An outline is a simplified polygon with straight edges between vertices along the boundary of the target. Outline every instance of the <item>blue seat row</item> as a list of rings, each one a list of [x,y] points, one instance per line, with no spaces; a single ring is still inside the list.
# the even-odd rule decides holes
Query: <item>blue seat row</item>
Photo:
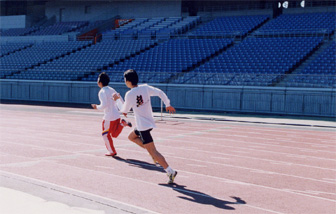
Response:
[[[222,35],[238,35],[242,36],[247,34],[250,31],[268,19],[270,17],[267,15],[256,15],[254,16],[236,16],[220,17],[213,20],[208,23],[205,24],[190,34],[191,35],[201,36]]]
[[[257,33],[260,34],[266,33],[272,31],[288,33],[291,32],[317,32],[327,30],[326,33],[331,33],[335,31],[336,16],[336,12],[327,12],[323,13],[314,13],[292,14],[283,14],[276,18],[270,21],[260,28]]]
[[[175,74],[192,67],[203,60],[210,56],[214,53],[226,47],[233,42],[231,39],[215,39],[217,40],[209,39],[178,39],[174,40],[170,40],[159,45],[149,50],[126,61],[122,62],[107,69],[108,73],[118,73],[119,77],[118,78],[122,81],[121,77],[124,70],[132,68],[136,70],[140,73],[149,73],[148,77],[142,81],[146,82],[155,78],[155,82],[165,82],[170,77]],[[98,74],[88,78],[95,82]],[[159,72],[167,73],[167,75],[155,75]],[[201,46],[205,51],[197,51]]]
[[[236,83],[251,85],[251,84],[261,82],[265,85],[271,85],[297,64],[322,42],[322,38],[308,37],[298,37],[290,38],[284,37],[282,38],[249,38],[220,55],[212,59],[207,63],[190,72],[191,73],[196,73],[197,75],[185,80],[184,83],[194,83],[198,81],[198,84],[206,84],[206,81],[214,81],[215,76],[229,73],[236,74],[233,79],[229,81],[225,80],[222,84],[236,85]],[[202,79],[199,75],[205,75],[202,73],[210,73],[210,77],[207,79]],[[263,75],[263,78],[255,78]],[[289,53],[296,53],[294,54],[287,54]]]

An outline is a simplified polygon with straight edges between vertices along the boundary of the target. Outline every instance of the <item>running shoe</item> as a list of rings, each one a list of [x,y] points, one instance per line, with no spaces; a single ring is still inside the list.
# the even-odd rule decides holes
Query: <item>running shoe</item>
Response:
[[[105,156],[112,156],[113,157],[117,155],[117,153],[106,153]]]
[[[123,119],[122,118],[121,123],[123,126],[127,126],[132,127],[132,123],[131,122],[127,122],[127,121]]]
[[[177,175],[177,171],[176,171],[172,174],[168,175],[169,179],[168,184],[173,184],[174,182],[174,180]]]

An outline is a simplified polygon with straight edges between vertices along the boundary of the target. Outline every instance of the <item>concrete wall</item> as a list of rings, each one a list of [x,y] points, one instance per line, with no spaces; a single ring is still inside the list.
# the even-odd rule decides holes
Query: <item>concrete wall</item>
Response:
[[[38,43],[49,42],[63,42],[70,41],[75,39],[75,36],[71,35],[46,35],[42,36],[8,36],[6,37],[2,36],[1,38],[1,42],[11,42],[15,43],[26,42]]]
[[[239,87],[219,86],[180,85],[152,84],[165,91],[170,99],[173,106],[178,109],[195,110],[203,110],[225,112],[263,113],[274,114],[315,116],[336,117],[336,107],[335,103],[336,89],[310,89],[288,88]],[[1,99],[10,100],[35,101],[63,103],[74,103],[83,104],[98,103],[98,93],[99,89],[95,82],[64,82],[58,81],[0,80],[1,90]],[[110,85],[124,96],[127,90],[126,86],[122,83],[111,83]],[[153,107],[160,107],[160,102],[159,98],[152,98]]]
[[[306,13],[317,13],[332,12],[336,12],[336,8],[331,6],[327,7],[312,7],[306,6],[308,7],[300,8],[293,8],[283,9],[283,13],[286,14]]]
[[[48,18],[55,16],[57,21],[60,21],[60,9],[64,8],[63,12],[62,21],[79,21],[88,20],[92,21],[99,20],[105,20],[113,17],[117,15],[121,16],[121,18],[140,18],[147,17],[145,18],[160,17],[166,17],[181,16],[181,1],[123,1],[103,2],[87,1],[79,2],[74,1],[66,2],[53,1],[46,3],[46,11],[45,13]],[[89,13],[84,12],[86,7],[89,7]]]
[[[26,26],[26,15],[18,15],[14,16],[1,16],[0,19],[0,23],[1,29],[5,29],[20,28],[25,28]]]

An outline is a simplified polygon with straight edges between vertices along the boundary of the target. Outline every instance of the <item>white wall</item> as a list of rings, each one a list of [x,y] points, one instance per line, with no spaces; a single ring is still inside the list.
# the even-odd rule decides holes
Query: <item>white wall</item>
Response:
[[[3,29],[20,28],[25,28],[26,26],[26,15],[17,15],[15,16],[1,16],[0,19],[0,28]]]

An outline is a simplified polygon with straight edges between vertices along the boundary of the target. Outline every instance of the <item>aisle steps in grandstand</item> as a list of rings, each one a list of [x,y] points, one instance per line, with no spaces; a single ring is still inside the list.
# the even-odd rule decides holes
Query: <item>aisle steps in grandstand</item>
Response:
[[[218,56],[224,52],[229,50],[229,49],[234,47],[238,42],[237,41],[233,41],[233,42],[228,44],[228,45],[223,48],[218,50],[218,51],[207,57],[190,67],[185,70],[184,70],[176,75],[169,78],[166,80],[170,83],[177,83],[186,82],[190,79],[195,76],[194,73],[190,72],[190,71],[194,70],[203,65],[207,63],[212,59]],[[206,79],[210,78],[211,77],[206,77]]]
[[[160,44],[157,46],[125,61],[108,68],[107,72],[113,75],[113,80],[118,82],[123,81],[122,72],[128,69],[132,68],[138,71],[142,82],[153,82],[160,83],[167,82],[172,76],[180,73],[194,67],[196,65],[232,43],[232,39],[201,39],[197,40],[189,39],[172,39]],[[96,80],[95,76],[92,80]]]
[[[332,40],[324,42],[314,53],[313,53],[297,68],[291,73],[286,75],[284,79],[275,85],[275,86],[279,87],[283,87],[287,86],[290,81],[296,78],[297,75],[300,75],[300,72],[304,70],[307,66],[308,65],[320,55],[324,50],[328,48],[333,41]]]
[[[16,52],[26,49],[32,46],[34,44],[28,43],[0,43],[0,48],[1,46],[0,53],[0,57],[3,57],[8,55],[13,54]]]
[[[335,88],[336,86],[336,44],[333,40],[324,50],[321,50],[321,53],[316,56],[316,58],[311,61],[306,67],[296,73],[298,73],[298,75],[289,81],[286,82],[286,86],[291,87],[331,87]]]
[[[126,54],[120,55],[119,59],[114,59],[112,62],[110,58],[110,63],[105,65],[105,66],[99,68],[94,71],[87,73],[83,73],[77,77],[78,80],[87,81],[96,81],[99,74],[100,73],[105,71],[109,68],[114,66],[127,60],[129,60],[139,55],[144,52],[149,50],[157,46],[158,44],[157,42],[153,41],[139,41],[136,40],[132,41],[127,41],[127,43],[133,42],[134,43],[138,43],[142,46],[134,50],[125,50],[129,52]],[[109,41],[112,42],[118,43],[118,41]],[[108,40],[105,42],[109,42]]]
[[[237,85],[245,85],[268,86],[272,85],[287,72],[292,72],[300,62],[322,42],[322,38],[308,38],[305,37],[301,38],[248,38],[239,44],[234,46],[227,51],[215,58],[186,74],[185,73],[184,81],[179,80],[174,83],[201,84]],[[191,79],[186,80],[187,76]]]

